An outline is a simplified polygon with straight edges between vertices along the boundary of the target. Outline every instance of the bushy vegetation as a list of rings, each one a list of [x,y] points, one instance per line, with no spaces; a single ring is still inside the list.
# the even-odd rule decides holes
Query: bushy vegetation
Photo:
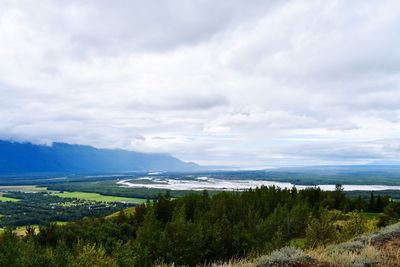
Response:
[[[173,200],[168,194],[159,196],[157,200],[137,206],[134,213],[127,214],[122,211],[116,216],[109,218],[89,218],[59,226],[52,224],[40,228],[38,233],[28,228],[25,237],[19,238],[9,229],[0,237],[0,266],[150,266],[157,263],[194,266],[254,255],[265,254],[289,244],[295,238],[306,238],[305,245],[311,248],[348,239],[368,229],[367,221],[358,211],[369,211],[370,206],[377,212],[376,204],[369,206],[369,202],[359,198],[347,198],[339,185],[334,192],[325,192],[316,187],[298,191],[294,188],[290,190],[273,187],[263,187],[243,192],[223,192],[211,196],[206,192],[199,194],[190,194]],[[381,199],[383,210],[394,204],[386,197]],[[375,196],[371,202],[377,203]]]
[[[297,266],[303,263],[311,263],[314,261],[313,258],[305,254],[301,249],[290,247],[283,247],[283,248],[272,252],[270,255],[261,257],[257,262],[258,263],[253,265],[258,266],[267,267],[288,266]]]
[[[234,259],[221,264],[213,264],[212,267],[277,267],[292,266],[313,267],[317,266],[322,267],[336,267],[371,266],[400,266],[400,222],[376,231],[364,234],[346,242],[326,246],[322,246],[315,248],[301,249],[293,247],[286,247],[276,250],[269,254],[257,258],[247,259]],[[167,267],[165,264],[161,267]]]

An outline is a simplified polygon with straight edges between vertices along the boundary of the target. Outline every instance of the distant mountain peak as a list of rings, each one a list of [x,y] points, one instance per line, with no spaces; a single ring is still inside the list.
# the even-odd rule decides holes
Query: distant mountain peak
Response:
[[[118,149],[103,149],[85,145],[72,144],[56,142],[51,145],[36,145],[28,142],[24,143],[11,141],[0,140],[0,173],[45,172],[112,172],[145,171],[191,171],[200,170],[201,167],[193,163],[186,163],[168,154],[148,153],[143,153]]]

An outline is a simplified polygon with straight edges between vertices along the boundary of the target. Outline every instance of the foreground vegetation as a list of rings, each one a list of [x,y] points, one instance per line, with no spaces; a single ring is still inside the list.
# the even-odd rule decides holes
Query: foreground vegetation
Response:
[[[212,267],[246,267],[267,266],[271,267],[292,266],[300,266],[305,267],[309,266],[330,267],[363,266],[400,266],[400,223],[398,223],[376,231],[359,236],[349,241],[324,247],[320,247],[311,249],[301,249],[297,247],[284,247],[273,252],[267,255],[252,259],[246,259],[232,260],[222,264],[213,264]]]
[[[347,198],[339,185],[335,192],[324,192],[317,188],[311,188],[299,191],[294,188],[289,190],[272,187],[264,187],[243,192],[224,192],[209,196],[207,192],[200,194],[191,194],[172,200],[169,195],[160,195],[156,201],[140,205],[128,214],[123,211],[108,218],[88,218],[63,225],[52,224],[45,226],[39,226],[39,232],[27,227],[25,236],[20,238],[10,229],[6,229],[0,238],[0,266],[151,266],[157,263],[194,266],[226,261],[233,258],[252,257],[265,254],[294,243],[306,249],[315,249],[344,241],[363,233],[396,221],[400,216],[400,205],[396,202],[392,202],[389,197],[376,197],[372,195],[368,201],[358,198]],[[382,213],[379,219],[369,219],[360,211]]]

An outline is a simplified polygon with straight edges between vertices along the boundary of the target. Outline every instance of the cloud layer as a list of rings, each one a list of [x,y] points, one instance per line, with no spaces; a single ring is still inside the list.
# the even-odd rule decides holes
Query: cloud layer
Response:
[[[183,159],[205,164],[228,165],[252,167],[305,164],[396,162],[400,155],[400,3],[396,1],[267,1],[166,1],[9,1],[5,0],[0,11],[0,138],[41,143],[60,141],[93,145],[98,147],[119,148],[152,152],[168,152]]]

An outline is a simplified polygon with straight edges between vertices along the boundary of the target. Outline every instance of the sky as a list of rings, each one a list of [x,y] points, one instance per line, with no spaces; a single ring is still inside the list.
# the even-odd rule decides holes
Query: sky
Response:
[[[339,164],[397,163],[400,157],[400,1],[319,1],[213,0],[128,1],[118,0],[56,1],[14,1],[2,0],[0,13],[0,139],[47,144],[58,142],[90,145],[101,148],[119,148],[137,151],[169,153],[183,160],[206,165],[233,166],[245,168],[259,168],[277,166]]]

